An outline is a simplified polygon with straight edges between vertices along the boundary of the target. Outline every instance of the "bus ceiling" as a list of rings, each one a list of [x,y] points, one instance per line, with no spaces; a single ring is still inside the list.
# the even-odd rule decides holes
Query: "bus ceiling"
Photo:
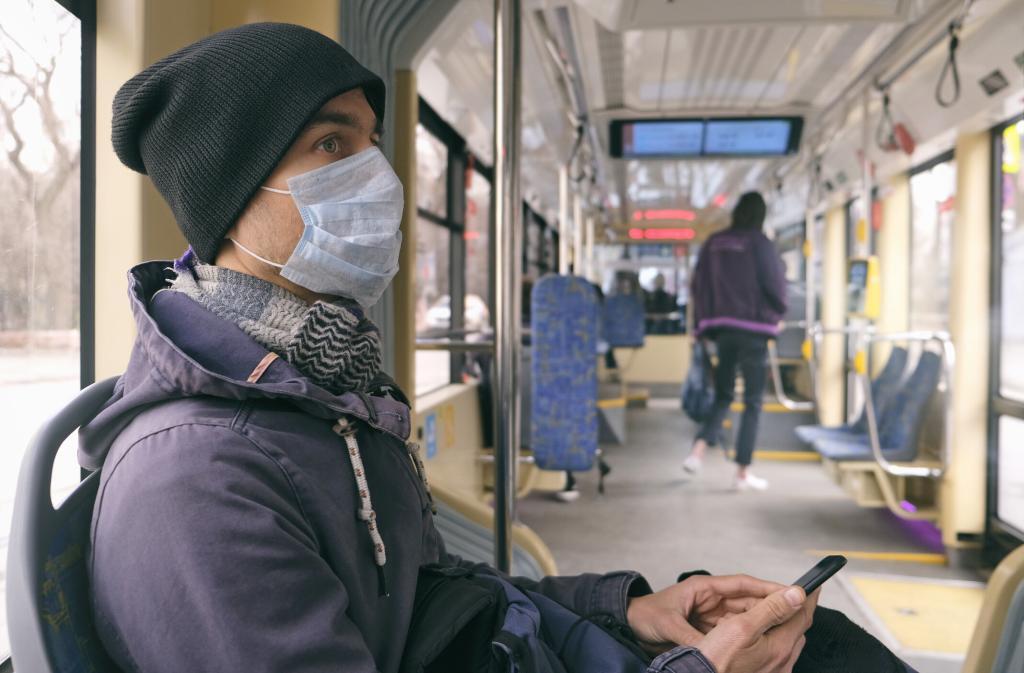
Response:
[[[792,0],[764,3],[725,0],[651,4],[640,0],[580,0],[570,3],[523,2],[523,73],[522,152],[523,196],[551,222],[558,218],[560,166],[568,169],[572,191],[585,193],[584,205],[612,225],[632,225],[637,211],[674,208],[696,211],[701,221],[724,222],[725,210],[740,192],[755,188],[780,195],[774,213],[788,218],[806,208],[814,165],[821,164],[822,198],[833,192],[851,195],[866,169],[861,159],[866,153],[878,181],[950,148],[956,128],[1004,118],[1020,107],[1019,27],[1024,8],[1012,0],[891,0],[887,2],[808,3]],[[493,45],[490,1],[460,1],[423,50],[418,66],[419,87],[426,102],[465,137],[471,150],[485,162],[492,162],[491,52]],[[613,121],[705,117],[796,118],[803,124],[798,152],[795,143],[772,157],[613,157]]]

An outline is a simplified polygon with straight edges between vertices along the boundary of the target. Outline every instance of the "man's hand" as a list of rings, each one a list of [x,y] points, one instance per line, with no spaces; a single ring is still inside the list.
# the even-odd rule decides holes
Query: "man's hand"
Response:
[[[790,673],[805,644],[805,633],[810,626],[817,601],[818,591],[807,598],[799,587],[789,587],[770,595],[742,614],[725,616],[696,646],[720,673]]]
[[[652,595],[631,599],[627,614],[630,627],[643,646],[653,652],[661,652],[681,644],[698,648],[720,673],[789,673],[804,645],[804,632],[809,628],[817,599],[817,592],[807,599],[801,589],[781,585],[747,576],[693,576],[682,582]]]
[[[744,575],[726,576],[693,575],[682,582],[651,595],[635,598],[630,601],[627,614],[629,625],[640,642],[651,652],[662,652],[679,645],[695,646],[727,615],[744,613],[768,595],[785,588],[785,586]]]

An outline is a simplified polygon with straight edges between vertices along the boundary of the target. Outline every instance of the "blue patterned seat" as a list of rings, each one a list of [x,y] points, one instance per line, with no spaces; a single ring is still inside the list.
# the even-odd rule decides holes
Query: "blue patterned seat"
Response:
[[[634,294],[609,295],[605,300],[602,313],[603,331],[603,337],[611,347],[634,348],[641,348],[644,344],[645,330],[645,311],[642,299]]]
[[[892,408],[889,402],[898,390],[906,367],[908,353],[904,347],[893,347],[883,369],[871,384],[872,398],[879,413],[880,425]],[[852,423],[831,427],[819,425],[798,426],[795,431],[797,435],[803,442],[811,444],[820,439],[828,439],[847,440],[857,436],[866,438],[868,430],[867,425],[867,408],[861,410],[860,416]]]
[[[919,435],[928,402],[937,389],[941,374],[941,357],[935,353],[925,351],[921,355],[913,373],[892,397],[887,405],[888,410],[879,423],[879,440],[885,458],[890,461],[912,461],[916,459]],[[838,461],[873,460],[870,442],[867,435],[851,435],[847,437],[818,438],[813,443],[814,449],[824,457]]]
[[[598,388],[596,354],[599,309],[597,294],[593,286],[583,278],[550,275],[541,279],[534,286],[531,297],[532,328],[531,397],[531,446],[537,467],[548,470],[587,471],[593,466],[598,444]],[[642,333],[643,323],[641,313],[640,325]]]
[[[8,615],[18,615],[9,622],[12,657],[16,670],[37,673],[62,673],[117,672],[103,648],[93,624],[86,566],[93,506],[101,473],[93,473],[81,483],[59,508],[53,509],[50,493],[53,461],[63,441],[93,417],[111,396],[115,379],[109,379],[89,387],[40,429],[25,456],[18,481],[8,554],[7,603]]]

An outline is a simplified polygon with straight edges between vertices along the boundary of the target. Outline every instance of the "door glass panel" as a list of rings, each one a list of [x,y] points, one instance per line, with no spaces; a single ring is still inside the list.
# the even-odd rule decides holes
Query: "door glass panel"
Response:
[[[910,177],[912,212],[912,225],[910,289],[910,329],[942,330],[948,328],[949,287],[956,180],[955,163],[950,159]]]
[[[466,328],[474,330],[485,330],[489,328],[491,320],[489,284],[490,280],[489,246],[491,183],[481,174],[470,169],[467,173],[466,187],[465,242],[465,284]]]
[[[426,219],[418,218],[416,228],[416,336],[446,336],[451,326],[450,267],[450,230]],[[450,351],[416,350],[416,396],[444,386],[450,382]]]
[[[1011,417],[1001,416],[998,423],[998,465],[997,488],[997,506],[996,515],[1000,520],[1013,526],[1020,530],[1024,530],[1024,420]]]
[[[1024,295],[1019,290],[1024,287],[1024,173],[1021,169],[1021,146],[1024,135],[1024,119],[1007,127],[1001,137],[1002,151],[1000,221],[1001,225],[1001,329],[999,347],[1000,375],[1000,392],[1004,397],[1024,401]]]
[[[416,135],[417,183],[416,195],[417,199],[417,206],[443,218],[447,217],[446,196],[448,157],[447,147],[421,125],[417,125]]]
[[[42,423],[75,396],[79,389],[80,225],[81,22],[52,0],[4,0],[0,5],[0,137],[0,197],[4,206],[0,211],[0,359],[0,408],[4,419],[3,444],[0,454],[0,607],[5,603],[5,572],[16,480],[25,448]],[[59,503],[79,481],[74,437],[61,450],[54,468],[52,496]],[[10,654],[5,611],[0,608],[0,661]]]

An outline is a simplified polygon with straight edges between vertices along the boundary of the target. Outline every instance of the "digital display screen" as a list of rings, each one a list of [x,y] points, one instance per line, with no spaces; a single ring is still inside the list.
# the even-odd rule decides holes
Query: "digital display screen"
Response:
[[[619,158],[762,157],[792,154],[798,150],[803,121],[801,117],[782,117],[760,118],[720,118],[612,120],[610,130],[611,156]]]
[[[791,130],[791,122],[784,120],[743,120],[735,121],[711,120],[707,122],[704,143],[704,154],[725,155],[781,155],[787,152]]]
[[[700,156],[703,142],[704,124],[700,121],[662,121],[631,124],[624,127],[622,138],[623,153],[628,156],[658,156],[668,154],[675,156]]]

